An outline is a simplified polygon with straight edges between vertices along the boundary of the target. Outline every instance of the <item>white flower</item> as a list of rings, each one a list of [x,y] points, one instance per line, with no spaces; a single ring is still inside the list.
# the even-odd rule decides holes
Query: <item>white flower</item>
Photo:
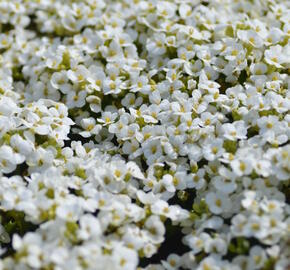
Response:
[[[245,232],[245,226],[247,223],[248,219],[244,215],[240,214],[237,215],[232,218],[231,232],[232,230],[233,235],[239,236],[243,236]]]
[[[134,162],[128,162],[126,165],[126,167],[128,171],[129,174],[134,177],[139,179],[143,179],[145,178],[143,174],[138,165]]]
[[[261,48],[263,45],[263,41],[261,37],[253,30],[238,30],[237,33],[238,38],[242,40],[243,42],[248,43],[254,47],[257,48]]]
[[[253,168],[253,160],[250,159],[252,158],[247,158],[249,159],[240,159],[242,160],[234,159],[234,160],[230,162],[230,164],[232,168],[234,173],[239,176],[245,175],[249,175],[252,172]]]
[[[10,144],[15,152],[16,152],[20,153],[26,157],[27,156],[33,151],[35,147],[34,146],[32,142],[28,140],[23,139],[20,135],[16,134],[12,136],[10,140]]]
[[[162,242],[164,238],[165,228],[163,224],[158,216],[152,215],[147,219],[145,223],[146,233],[152,243],[160,243]]]
[[[171,254],[167,257],[166,261],[162,261],[162,265],[164,265],[166,269],[170,270],[177,269],[180,267],[181,263],[181,257],[176,254]]]
[[[102,233],[100,224],[98,220],[94,217],[90,215],[83,215],[80,220],[80,229],[78,232],[80,238],[84,240],[86,240],[92,237],[94,238],[98,238],[101,234]]]
[[[162,157],[162,149],[159,140],[147,140],[142,144],[143,152],[148,164],[150,165],[157,162],[160,157]]]
[[[170,18],[172,18],[175,14],[177,7],[174,3],[167,2],[163,1],[161,1],[157,3],[157,13],[159,16],[163,16],[169,19]]]
[[[0,49],[6,48],[10,46],[13,41],[12,37],[9,35],[4,34],[0,34]]]
[[[81,208],[80,204],[77,201],[73,200],[68,200],[68,201],[59,206],[56,211],[56,215],[60,218],[66,221],[77,221],[80,216],[82,211]]]
[[[165,34],[162,33],[162,34],[157,35],[156,33],[153,37],[153,39],[148,39],[146,46],[146,48],[150,54],[155,55],[153,56],[162,55],[166,52],[165,41]]]
[[[254,164],[254,168],[256,173],[265,177],[269,176],[271,173],[271,165],[270,161],[266,160],[256,160]]]
[[[107,112],[102,113],[102,118],[99,118],[97,119],[99,123],[101,123],[105,126],[110,124],[113,123],[116,118],[117,118],[118,114],[115,112],[105,111]]]
[[[26,249],[26,256],[22,257],[21,261],[24,263],[25,261],[29,267],[33,268],[37,268],[41,267],[41,261],[40,259],[43,254],[42,248],[43,246],[41,238],[41,236],[37,234],[31,233],[29,233],[25,235],[23,239],[21,239],[16,233],[14,236],[12,240],[12,242],[13,248],[19,252],[24,252]]]
[[[106,46],[105,45],[100,47],[100,51],[102,52],[103,57],[107,59],[109,61],[114,61],[118,59],[122,59],[123,57],[122,49],[120,45],[118,44],[116,40],[112,40],[110,43],[110,44],[108,47]]]
[[[230,208],[230,201],[226,194],[218,192],[217,193],[211,192],[207,194],[205,198],[206,202],[209,207],[210,211],[215,214],[220,214],[229,210]]]
[[[173,181],[174,181],[172,176],[169,174],[165,174],[167,175],[164,175],[161,181],[162,181],[162,183],[168,192],[175,192],[176,189]]]
[[[81,126],[85,131],[80,132],[80,136],[81,135],[86,138],[86,137],[90,137],[90,136],[98,134],[101,129],[101,125],[97,125],[95,119],[93,118],[85,118],[81,120]]]
[[[136,99],[134,94],[132,93],[128,93],[121,102],[123,106],[128,108],[133,107],[137,107],[141,105],[142,103],[142,99],[143,101],[142,97],[139,97]]]
[[[227,244],[225,240],[220,238],[210,238],[209,240],[205,242],[205,246],[204,248],[205,252],[209,253],[226,254],[227,252]]]
[[[209,256],[207,257],[201,261],[197,269],[198,270],[205,270],[203,269],[210,270],[219,270],[221,269],[220,264],[221,266],[221,262],[219,260],[212,256]]]
[[[268,223],[266,218],[262,218],[256,215],[251,215],[248,220],[247,224],[245,225],[245,229],[244,234],[249,237],[253,236],[259,239],[261,239],[267,236],[268,232]]]
[[[245,125],[244,121],[235,121],[233,124],[227,123],[222,126],[222,129],[224,133],[224,137],[227,139],[231,140],[242,139],[246,139],[247,137],[247,129]]]
[[[64,71],[60,71],[62,72],[56,72],[52,74],[50,82],[53,88],[58,89],[64,94],[70,93],[68,92],[73,89],[72,88],[72,87],[68,82],[68,77],[66,72]]]
[[[237,189],[236,176],[235,174],[229,171],[225,171],[227,170],[223,167],[221,167],[219,171],[219,172],[221,176],[217,176],[213,178],[213,184],[216,189],[221,192],[227,194],[234,192]]]
[[[179,7],[179,13],[181,17],[181,18],[185,19],[191,15],[192,14],[192,10],[191,6],[185,3],[181,3]]]
[[[9,173],[15,170],[17,165],[23,162],[25,158],[23,155],[16,153],[14,153],[11,147],[6,145],[2,145],[0,148],[0,167],[2,172],[5,173]]]
[[[196,174],[191,174],[189,178],[188,179],[187,187],[190,188],[196,188],[198,190],[202,188],[206,185],[206,180],[204,178],[205,174],[205,170],[203,169],[199,169]]]
[[[114,263],[114,267],[117,267],[117,269],[132,270],[136,269],[138,261],[138,258],[136,252],[131,249],[120,246],[121,247],[116,247],[113,256]]]
[[[204,141],[203,153],[206,160],[212,161],[217,158],[221,156],[224,152],[225,151],[223,147],[223,140],[218,138],[218,139],[209,140],[205,142]]]
[[[273,136],[277,131],[278,133],[280,128],[281,130],[281,125],[280,125],[278,117],[270,115],[269,117],[264,116],[259,119],[258,119],[257,123],[260,129],[259,133],[263,136],[269,137]]]
[[[101,88],[103,84],[104,80],[106,77],[106,76],[102,68],[97,66],[92,65],[92,66],[89,67],[89,71],[90,73],[86,79],[90,84],[90,88],[95,89],[93,90],[101,91]]]
[[[254,266],[254,269],[258,269],[264,265],[266,260],[266,252],[259,246],[255,246],[251,248],[250,253],[251,258],[253,262],[252,262]]]
[[[83,107],[85,105],[86,101],[85,99],[87,95],[86,91],[82,90],[83,91],[77,92],[72,91],[68,92],[67,96],[67,100],[66,104],[68,108],[81,107]]]
[[[265,61],[269,64],[274,66],[278,68],[283,68],[283,64],[287,62],[286,56],[283,52],[282,50],[283,48],[279,45],[275,45],[277,46],[271,46],[270,49],[266,50],[265,53]]]
[[[204,248],[205,243],[210,239],[210,236],[206,233],[202,233],[198,236],[190,235],[190,234],[185,237],[185,241],[188,243],[194,254],[196,254],[203,250]]]

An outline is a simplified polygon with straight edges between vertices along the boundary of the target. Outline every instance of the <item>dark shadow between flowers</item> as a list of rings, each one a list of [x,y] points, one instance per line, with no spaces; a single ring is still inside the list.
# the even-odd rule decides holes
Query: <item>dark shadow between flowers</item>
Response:
[[[21,236],[25,235],[25,233],[35,231],[38,227],[39,226],[25,220],[25,215],[23,212],[11,210],[12,211],[4,211],[0,210],[1,223],[2,223],[4,227],[6,232],[10,235],[10,239],[12,234],[17,234]],[[2,243],[1,245],[3,249],[5,249],[4,253],[0,255],[0,260],[14,253],[14,249],[12,247],[12,240],[7,243]]]
[[[161,260],[166,260],[169,255],[173,253],[179,255],[181,255],[191,250],[186,246],[182,242],[183,234],[181,231],[181,227],[177,225],[175,227],[172,223],[168,218],[165,224],[166,232],[164,236],[165,240],[159,248],[157,253],[150,258],[142,258],[139,264],[142,268],[150,264],[160,263]],[[168,201],[169,205],[179,204],[182,208],[191,211],[193,202],[196,195],[194,189],[184,190],[192,196],[186,200],[180,200],[177,194],[172,198]]]
[[[173,253],[180,255],[184,254],[190,250],[187,246],[183,245],[182,242],[183,235],[181,231],[179,226],[176,226],[172,225],[171,221],[167,220],[165,223],[166,231],[165,236],[165,240],[161,245],[157,253],[150,258],[142,258],[140,261],[139,266],[144,267],[148,266],[150,264],[155,264],[160,263],[161,260],[166,260],[169,255]]]

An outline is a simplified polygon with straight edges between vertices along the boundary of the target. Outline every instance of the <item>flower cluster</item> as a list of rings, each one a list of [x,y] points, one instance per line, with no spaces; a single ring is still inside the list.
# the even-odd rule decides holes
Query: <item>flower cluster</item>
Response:
[[[290,7],[288,1],[258,0],[235,1],[231,0],[167,0],[163,1],[149,0],[84,0],[2,0],[0,4],[0,253],[0,269],[77,269],[171,270],[178,269],[219,270],[287,269],[289,262],[290,209],[289,205],[290,161],[290,76]],[[182,252],[168,240],[169,233],[183,236],[173,240],[182,246]],[[165,247],[167,254],[159,253]]]

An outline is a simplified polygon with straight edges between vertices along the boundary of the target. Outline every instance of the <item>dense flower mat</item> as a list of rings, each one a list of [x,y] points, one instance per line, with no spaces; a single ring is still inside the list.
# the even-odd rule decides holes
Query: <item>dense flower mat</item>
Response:
[[[153,269],[244,270],[289,270],[290,216],[289,197],[290,160],[290,100],[290,43],[290,1],[275,0],[177,0],[173,1],[141,0],[0,0],[0,160],[0,269],[83,270]]]

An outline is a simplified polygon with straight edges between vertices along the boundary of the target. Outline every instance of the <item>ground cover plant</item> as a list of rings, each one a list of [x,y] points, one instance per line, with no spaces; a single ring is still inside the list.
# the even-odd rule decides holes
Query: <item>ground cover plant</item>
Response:
[[[290,149],[289,141],[290,131],[290,77],[290,1],[274,0],[148,0],[0,0],[0,266],[0,270],[84,270],[134,270],[192,269],[203,270],[287,270],[290,266],[290,209],[289,205]]]

